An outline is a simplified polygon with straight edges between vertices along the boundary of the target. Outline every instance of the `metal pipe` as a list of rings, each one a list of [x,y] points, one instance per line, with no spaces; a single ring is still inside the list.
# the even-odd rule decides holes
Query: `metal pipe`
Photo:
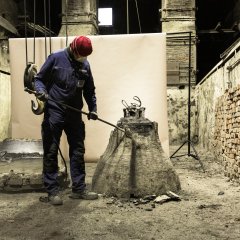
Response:
[[[191,141],[190,143],[191,135],[191,32],[189,32],[189,64],[188,69],[189,67],[188,75],[189,81],[188,88],[189,86],[188,91],[188,155],[190,155],[190,147]]]
[[[127,14],[127,34],[129,34],[129,2],[130,1],[126,0],[126,4]]]
[[[163,8],[158,11],[194,11],[197,9],[193,7],[194,8]]]
[[[26,0],[24,0],[24,21],[25,35],[25,43],[26,53],[25,51],[26,57],[26,67],[28,63],[28,50],[27,35],[27,18],[26,14],[27,14],[26,6],[27,8],[26,4]]]

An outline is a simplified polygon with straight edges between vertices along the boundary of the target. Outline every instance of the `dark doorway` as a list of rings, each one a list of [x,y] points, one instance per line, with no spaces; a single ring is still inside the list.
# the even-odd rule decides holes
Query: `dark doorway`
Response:
[[[35,24],[36,36],[42,36],[44,33],[44,29],[45,27],[51,31],[53,35],[57,36],[60,30],[61,26],[62,1],[56,0],[40,0],[42,1],[37,0],[33,1],[34,0],[26,0],[26,9],[24,9],[24,1],[21,1],[21,9],[19,6],[19,24],[17,27],[19,32],[23,37],[25,34],[25,25],[24,27],[25,21],[25,10],[26,12],[26,19],[28,23],[32,24],[32,28],[28,28],[28,37],[29,37],[33,36],[34,26],[34,22],[35,20]],[[44,28],[40,28],[36,27],[39,26]],[[34,3],[35,1],[35,5],[34,7]]]
[[[127,34],[127,25],[128,25],[129,29],[129,33],[133,34],[134,33],[140,33],[140,29],[142,33],[150,33],[161,32],[161,28],[159,10],[161,7],[161,0],[127,0],[98,0],[98,7],[101,8],[111,7],[113,10],[113,27],[99,27],[99,34]],[[128,10],[129,14],[128,18],[129,25],[127,22],[127,2],[128,4]]]
[[[197,76],[197,82],[199,82],[217,63],[221,60],[220,56],[239,36],[239,30],[236,26],[240,21],[240,0],[196,0],[196,5],[197,9],[196,16],[196,24],[198,40],[197,49],[197,67],[198,71]]]

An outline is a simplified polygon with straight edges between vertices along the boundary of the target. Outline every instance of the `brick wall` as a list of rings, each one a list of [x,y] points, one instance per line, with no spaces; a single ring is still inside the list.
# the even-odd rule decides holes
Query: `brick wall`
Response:
[[[240,183],[240,63],[240,40],[233,45],[225,56],[209,73],[196,87],[194,94],[197,108],[196,122],[195,125],[198,130],[199,140],[199,145],[207,150],[205,151],[213,151],[216,155],[217,159],[221,160],[224,167],[225,175],[230,179]]]
[[[196,87],[194,94],[194,98],[196,102],[197,109],[196,110],[197,113],[195,126],[198,130],[199,142],[201,146],[207,150],[211,150],[213,146],[215,123],[215,108],[219,97],[223,96],[227,89],[237,87],[240,82],[240,44],[240,39],[232,49],[230,53],[215,66],[211,71]]]
[[[168,99],[168,113],[169,139],[171,144],[180,144],[187,140],[188,128],[188,116],[187,112],[188,108],[188,92],[189,70],[189,31],[191,31],[191,81],[194,87],[196,82],[195,78],[196,62],[196,42],[195,11],[195,0],[162,0],[162,4],[160,10],[162,27],[162,31],[167,33],[167,64],[168,72],[172,64],[177,64],[179,67],[178,80],[177,78],[178,83],[172,81],[168,73],[168,87],[167,91]],[[195,106],[192,106],[191,117],[192,122],[191,127],[191,137],[195,139],[196,133],[195,122]],[[180,85],[186,87],[179,89]],[[195,101],[191,99],[191,103]]]
[[[195,1],[193,0],[182,1],[172,0],[163,0],[162,5],[160,11],[161,15],[162,31],[168,33],[167,40],[167,63],[175,62],[179,63],[180,70],[179,74],[180,80],[180,84],[188,84],[188,76],[189,54],[189,32],[191,31],[191,68],[192,76],[191,74],[192,81],[195,85],[195,75],[194,75],[196,68],[196,37],[195,14]]]
[[[214,136],[213,145],[216,155],[221,158],[224,169],[224,173],[227,177],[236,182],[240,183],[240,84],[239,86],[226,90],[225,94],[217,99],[215,110],[215,121]]]

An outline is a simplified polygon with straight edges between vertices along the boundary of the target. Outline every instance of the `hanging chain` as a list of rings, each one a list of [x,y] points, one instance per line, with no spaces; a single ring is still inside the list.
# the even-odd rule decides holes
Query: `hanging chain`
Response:
[[[36,42],[35,40],[36,36],[36,0],[34,0],[34,35],[33,50],[33,63],[35,63],[35,58],[36,58],[35,54]]]
[[[44,28],[45,42],[45,60],[47,57],[47,47],[46,32],[46,0],[44,0]]]
[[[65,24],[66,30],[66,48],[68,44],[68,12],[67,14],[68,10],[68,0],[65,0],[65,16],[66,26]]]
[[[26,0],[24,0],[24,18],[25,32],[25,42],[26,56],[26,67],[28,64],[28,51],[27,36],[27,21],[26,17],[27,19],[26,12],[27,12],[26,7]]]
[[[51,13],[50,0],[48,0],[48,6],[49,10],[48,8],[49,12],[48,10],[49,25],[49,32],[50,30],[49,37],[49,47],[50,51],[49,49],[50,53],[52,52],[51,39]]]
[[[138,18],[139,28],[140,33],[142,33],[141,28],[140,17],[139,16],[138,5],[137,0],[135,0],[136,7],[137,13]]]

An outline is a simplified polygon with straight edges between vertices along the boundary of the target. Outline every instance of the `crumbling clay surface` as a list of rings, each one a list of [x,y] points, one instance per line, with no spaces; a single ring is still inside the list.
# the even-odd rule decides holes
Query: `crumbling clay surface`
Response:
[[[160,142],[158,134],[158,125],[156,122],[152,122],[144,117],[144,108],[133,108],[131,114],[129,114],[129,109],[125,110],[125,116],[118,121],[118,126],[124,129],[127,129],[125,134],[117,129],[114,130],[111,134],[108,146],[98,162],[96,170],[93,177],[92,186],[93,190],[99,193],[105,194],[109,196],[126,197],[132,197],[130,196],[140,197],[153,194],[160,195],[165,193],[168,191],[178,192],[180,189],[180,183],[179,178],[169,158],[165,155]]]

